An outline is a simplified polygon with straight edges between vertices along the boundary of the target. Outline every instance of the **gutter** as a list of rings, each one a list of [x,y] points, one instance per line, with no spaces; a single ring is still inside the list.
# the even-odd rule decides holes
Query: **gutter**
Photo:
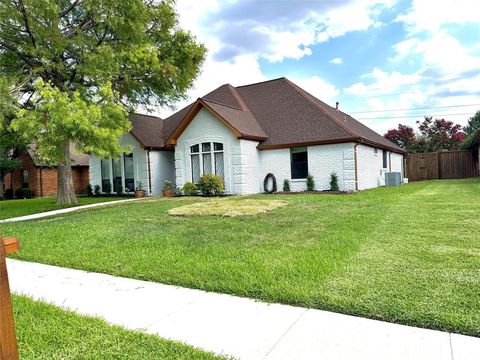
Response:
[[[358,168],[357,151],[357,146],[360,144],[356,143],[354,146],[354,163],[355,181],[355,190],[358,191]]]
[[[148,177],[148,181],[149,195],[153,194],[152,193],[152,189],[151,172],[150,155],[151,150],[147,150],[147,159]]]

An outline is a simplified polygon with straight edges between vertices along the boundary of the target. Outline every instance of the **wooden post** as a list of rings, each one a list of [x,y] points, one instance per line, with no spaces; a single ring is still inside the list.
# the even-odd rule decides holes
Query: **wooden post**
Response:
[[[18,352],[16,338],[15,326],[9,286],[5,255],[19,250],[19,244],[16,238],[6,238],[2,239],[0,236],[0,359],[5,360],[18,360]]]

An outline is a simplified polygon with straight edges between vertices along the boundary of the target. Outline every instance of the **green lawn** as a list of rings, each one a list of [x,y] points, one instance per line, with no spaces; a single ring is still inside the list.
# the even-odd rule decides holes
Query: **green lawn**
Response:
[[[116,326],[112,326],[99,319],[81,316],[69,311],[65,311],[53,306],[40,302],[36,302],[26,297],[14,295],[13,299],[20,359],[25,360],[57,359],[61,360],[74,359],[137,359],[141,360],[154,359],[222,359],[213,355],[176,342],[165,340],[155,336],[133,331],[128,331]]]
[[[1,228],[5,235],[20,236],[22,249],[16,258],[226,293],[284,303],[335,311],[395,322],[480,336],[480,178],[456,181],[435,181],[411,184],[395,188],[381,188],[352,195],[290,195],[243,197],[237,200],[259,198],[287,200],[288,205],[266,213],[252,216],[225,218],[213,216],[180,217],[168,215],[166,210],[207,199],[197,198],[156,199],[66,215],[58,218],[13,224],[4,224]]]
[[[56,197],[44,197],[46,198],[22,199],[0,201],[0,219],[4,219],[16,217],[38,213],[48,211],[55,210],[71,206],[60,206],[56,205]],[[121,198],[111,197],[78,197],[78,205],[84,205],[101,202],[116,200]]]

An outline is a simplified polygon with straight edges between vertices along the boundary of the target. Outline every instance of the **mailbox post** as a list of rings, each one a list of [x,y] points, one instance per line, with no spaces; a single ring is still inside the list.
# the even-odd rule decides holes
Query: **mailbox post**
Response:
[[[5,256],[7,254],[17,252],[19,249],[19,244],[16,238],[0,238],[0,359],[5,360],[18,360],[18,352],[16,338],[15,326],[8,279]]]

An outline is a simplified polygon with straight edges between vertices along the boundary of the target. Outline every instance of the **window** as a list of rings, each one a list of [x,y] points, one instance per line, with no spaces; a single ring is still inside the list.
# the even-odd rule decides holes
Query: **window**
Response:
[[[125,188],[132,192],[135,190],[134,179],[134,173],[133,154],[131,153],[129,154],[124,154],[124,164]]]
[[[306,179],[308,175],[308,157],[306,148],[294,148],[290,149],[291,159],[291,179]]]
[[[387,155],[387,151],[385,150],[383,150],[383,167],[385,170],[388,166]]]
[[[120,158],[112,159],[113,184],[113,192],[117,192],[122,190],[122,183],[121,164],[121,160]]]
[[[23,170],[22,173],[22,188],[29,188],[29,172],[27,170]]]
[[[107,192],[107,189],[111,191],[110,172],[110,159],[102,159],[101,161],[101,165],[102,185],[102,192]],[[109,189],[106,188],[108,187]]]
[[[191,158],[192,178],[192,183],[198,183],[202,174],[214,174],[219,176],[224,180],[224,150],[222,143],[213,142],[206,142],[194,145],[190,147]]]

